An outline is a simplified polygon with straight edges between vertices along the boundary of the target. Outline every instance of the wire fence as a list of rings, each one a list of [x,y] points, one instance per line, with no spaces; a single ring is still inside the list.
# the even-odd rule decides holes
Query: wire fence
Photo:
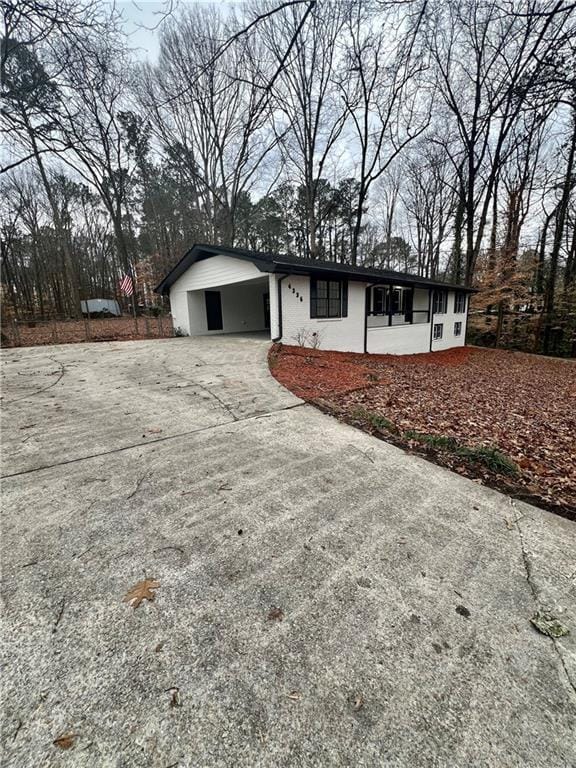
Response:
[[[171,316],[167,315],[142,314],[138,316],[105,317],[87,314],[80,319],[72,319],[56,315],[3,319],[1,331],[1,343],[3,347],[15,347],[90,342],[129,340],[172,337],[174,333]]]
[[[527,352],[547,354],[553,356],[572,358],[576,357],[576,312],[553,315],[545,320],[541,314],[507,310],[502,317],[500,334],[498,331],[498,314],[477,311],[470,313],[468,323],[467,342],[481,346],[498,347]]]

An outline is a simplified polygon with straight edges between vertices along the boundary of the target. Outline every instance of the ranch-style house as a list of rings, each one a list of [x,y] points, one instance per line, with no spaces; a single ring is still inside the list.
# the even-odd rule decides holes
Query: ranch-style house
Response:
[[[277,255],[234,248],[196,244],[181,259],[155,290],[169,296],[174,325],[179,333],[189,336],[243,332],[267,331],[273,341],[337,351],[385,354],[408,354],[442,350],[464,345],[469,298],[472,289],[393,271]]]

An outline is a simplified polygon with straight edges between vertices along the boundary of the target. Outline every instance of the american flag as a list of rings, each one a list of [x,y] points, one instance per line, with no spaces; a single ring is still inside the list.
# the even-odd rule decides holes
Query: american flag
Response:
[[[120,289],[121,293],[125,296],[131,296],[134,291],[134,285],[133,280],[131,276],[127,274],[125,274],[120,281]]]

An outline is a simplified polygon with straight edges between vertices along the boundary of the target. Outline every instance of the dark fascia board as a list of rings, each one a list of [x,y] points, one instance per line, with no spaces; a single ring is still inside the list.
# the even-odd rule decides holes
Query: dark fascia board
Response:
[[[254,263],[261,272],[301,275],[321,275],[328,278],[339,279],[343,277],[353,281],[370,282],[374,284],[415,286],[426,289],[432,288],[457,290],[472,293],[475,289],[397,272],[344,265],[338,263],[284,258],[267,253],[206,244],[196,244],[189,249],[175,266],[155,289],[157,293],[166,294],[179,277],[191,266],[198,261],[220,254],[227,255]]]
[[[319,262],[315,264],[301,264],[287,260],[285,261],[279,258],[274,260],[274,272],[280,272],[285,274],[306,275],[321,275],[328,279],[340,279],[344,276],[351,281],[370,282],[372,286],[387,285],[412,286],[427,289],[434,288],[448,290],[455,290],[470,293],[478,292],[474,288],[423,278],[402,273],[359,267],[353,267],[349,265],[341,265],[331,262]]]

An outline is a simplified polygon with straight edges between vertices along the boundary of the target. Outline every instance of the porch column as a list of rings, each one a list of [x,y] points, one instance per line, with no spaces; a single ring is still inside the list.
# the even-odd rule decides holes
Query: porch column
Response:
[[[278,279],[276,273],[269,273],[268,279],[269,281],[270,317],[270,330],[271,338],[274,339],[280,335],[280,322],[279,313],[280,309],[278,299]]]

